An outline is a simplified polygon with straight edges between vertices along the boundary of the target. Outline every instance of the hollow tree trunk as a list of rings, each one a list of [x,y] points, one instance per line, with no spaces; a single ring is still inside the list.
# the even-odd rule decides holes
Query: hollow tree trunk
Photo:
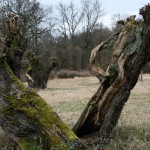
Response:
[[[107,41],[102,43],[94,49],[92,51],[90,60],[91,68],[97,73],[101,76],[101,84],[99,88],[87,105],[75,126],[74,125],[73,131],[80,137],[90,134],[94,132],[99,132],[101,136],[106,136],[110,134],[112,130],[116,125],[120,116],[122,110],[129,96],[131,91],[135,85],[137,81],[142,68],[146,62],[150,61],[150,6],[148,5],[140,10],[140,14],[143,15],[144,22],[134,20],[134,16],[129,17],[126,23],[119,32],[115,34]],[[99,65],[95,60],[97,51],[105,50],[106,49],[112,49],[112,57],[109,65],[106,71],[102,69]]]
[[[11,137],[22,149],[27,150],[32,149],[34,146],[34,149],[41,148],[45,150],[56,149],[63,149],[61,150],[68,149],[84,149],[81,142],[69,127],[65,124],[45,101],[39,96],[38,96],[36,92],[30,89],[28,89],[16,78],[11,70],[5,61],[1,59],[0,66],[0,126],[10,138]]]

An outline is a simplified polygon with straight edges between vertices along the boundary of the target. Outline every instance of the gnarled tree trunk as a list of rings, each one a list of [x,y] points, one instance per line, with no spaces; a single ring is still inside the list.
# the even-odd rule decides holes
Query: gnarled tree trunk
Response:
[[[92,70],[99,74],[101,77],[101,84],[99,88],[87,105],[75,126],[74,125],[73,131],[80,137],[90,134],[94,132],[99,132],[101,136],[105,136],[109,135],[117,123],[124,105],[128,99],[131,90],[135,85],[137,81],[142,68],[150,59],[150,5],[148,5],[140,10],[140,14],[143,15],[144,21],[136,21],[133,16],[129,17],[126,22],[118,33],[114,34],[108,41],[102,43],[94,49],[92,51],[90,61],[91,66]],[[98,51],[105,51],[105,49],[112,49],[112,57],[108,66],[107,70],[103,70],[96,61],[96,56]]]
[[[17,143],[19,147],[25,150],[34,148],[35,149],[40,148],[45,150],[56,149],[74,149],[78,150],[80,149],[84,149],[83,145],[77,137],[69,127],[65,124],[45,101],[39,96],[38,96],[36,92],[30,89],[27,89],[15,76],[5,61],[1,57],[0,74],[0,125],[7,135],[13,139]]]

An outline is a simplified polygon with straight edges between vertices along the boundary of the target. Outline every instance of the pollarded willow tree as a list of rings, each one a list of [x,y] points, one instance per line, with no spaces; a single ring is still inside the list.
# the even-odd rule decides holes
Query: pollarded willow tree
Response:
[[[72,131],[58,116],[47,103],[32,90],[25,87],[15,76],[6,62],[7,57],[6,57],[4,39],[1,39],[0,48],[0,120],[0,126],[5,132],[8,135],[23,149],[33,149],[40,148],[46,150],[54,149],[73,150],[79,150],[85,148],[77,136],[81,137],[96,132],[100,132],[101,137],[111,133],[112,129],[117,123],[123,107],[129,96],[131,90],[135,85],[141,70],[143,66],[150,58],[150,6],[148,5],[140,10],[140,14],[143,15],[144,21],[135,21],[133,17],[128,18],[125,24],[118,33],[114,34],[108,41],[102,43],[92,50],[90,61],[92,69],[101,75],[101,84],[99,89],[91,99],[82,114],[79,120],[73,129],[76,134],[76,136]],[[102,51],[106,49],[112,49],[112,57],[107,70],[103,70],[96,61],[96,57],[97,51]]]
[[[18,20],[19,18],[12,13],[8,13],[8,20],[5,29],[4,36],[1,35],[0,40],[0,125],[7,135],[12,138],[19,147],[25,149],[31,149],[31,147],[35,147],[35,148],[39,147],[45,149],[49,149],[59,147],[69,149],[70,147],[75,148],[80,146],[77,136],[65,125],[57,115],[44,101],[44,100],[37,95],[36,92],[30,90],[24,87],[23,85],[18,79],[20,76],[21,60],[24,53],[26,49],[27,44],[24,36],[21,31],[21,27]],[[49,68],[46,70],[45,75],[42,80],[47,82],[50,71],[54,68],[57,60],[53,60]],[[37,84],[38,81],[34,80],[34,84]],[[41,70],[45,69],[42,66]],[[44,85],[46,84],[44,81]]]
[[[135,20],[135,16],[128,17],[126,22],[121,21],[117,22],[122,26],[121,29],[106,41],[102,43],[92,50],[90,60],[90,65],[92,70],[96,72],[101,79],[101,84],[99,88],[87,105],[75,126],[74,125],[73,131],[80,137],[90,134],[94,132],[100,132],[100,136],[105,136],[109,135],[114,127],[116,126],[124,105],[128,99],[130,92],[133,88],[137,82],[140,73],[142,68],[150,59],[150,6],[148,3],[144,8],[140,9],[140,13],[143,17],[143,20]],[[108,49],[112,50],[112,54],[110,62],[108,67],[105,71],[96,61],[96,56],[98,51],[104,51]]]
[[[29,87],[34,88],[41,89],[45,89],[47,87],[47,83],[49,79],[49,76],[52,70],[56,67],[58,63],[58,59],[55,57],[52,58],[48,60],[48,64],[46,65],[40,60],[39,56],[32,51],[28,51],[26,56],[29,62],[29,63],[26,68],[27,72],[27,78]],[[29,75],[29,77],[28,79],[28,73]]]
[[[24,43],[24,36],[21,31],[18,20],[18,17],[12,13],[8,13],[8,19],[5,30],[5,34],[0,36],[0,126],[8,137],[13,141],[17,148],[15,146],[14,150],[19,149],[29,150],[38,149],[50,150],[51,149],[84,149],[83,145],[76,135],[73,132],[59,117],[47,103],[33,90],[29,89],[23,85],[19,79],[20,73],[22,55],[23,55],[26,47],[26,43]],[[48,80],[47,74],[52,70],[49,68],[48,72],[46,72],[45,78],[47,78],[42,81]],[[52,69],[57,60],[53,60]]]
[[[7,58],[7,62],[13,71],[15,75],[19,78],[20,78],[21,62],[23,56],[25,51],[27,48],[28,40],[22,32],[22,26],[21,21],[20,21],[18,16],[14,14],[9,12],[7,15],[7,19],[5,23],[4,30],[4,34],[3,32],[5,39],[5,46],[4,53],[5,53]]]
[[[12,70],[19,80],[22,67],[22,59],[24,55],[25,51],[27,51],[28,47],[28,44],[29,40],[22,31],[23,30],[22,27],[21,21],[18,16],[13,13],[9,12],[7,15],[7,18],[5,23],[3,35],[4,35],[3,41],[5,42],[4,53],[5,53],[7,58],[6,60]],[[43,62],[38,58],[38,54],[34,55],[36,54],[33,52],[32,52],[27,56],[29,62],[31,66],[30,73],[31,78],[32,76],[33,81],[32,88],[37,88],[42,89],[46,88],[49,76],[51,72],[56,66],[58,62],[56,58],[49,59],[49,65],[48,63],[46,67]],[[29,83],[31,81],[30,79]],[[32,74],[31,72],[32,69]]]

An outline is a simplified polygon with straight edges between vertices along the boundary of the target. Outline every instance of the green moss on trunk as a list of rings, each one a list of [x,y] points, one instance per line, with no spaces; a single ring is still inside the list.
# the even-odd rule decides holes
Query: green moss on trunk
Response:
[[[44,147],[44,149],[58,148],[59,146],[59,149],[83,149],[82,145],[77,137],[73,132],[59,117],[47,103],[33,90],[26,88],[14,75],[7,63],[4,63],[4,67],[10,79],[7,79],[10,81],[9,84],[11,83],[10,88],[13,84],[14,88],[12,93],[12,91],[8,91],[5,95],[5,101],[7,101],[8,105],[3,110],[3,114],[7,117],[11,116],[12,119],[14,115],[14,121],[13,118],[10,124],[14,125],[12,126],[17,126],[18,122],[15,117],[16,113],[18,113],[24,115],[31,126],[34,127],[34,132],[38,132],[37,133],[38,136],[36,138],[31,136],[31,137],[28,136],[25,129],[20,130],[18,131],[18,135],[24,135],[19,137],[19,142],[22,148],[25,149],[37,149],[40,145],[40,147]],[[40,144],[39,141],[43,141]],[[11,94],[14,93],[16,94]],[[27,134],[27,139],[26,137]]]

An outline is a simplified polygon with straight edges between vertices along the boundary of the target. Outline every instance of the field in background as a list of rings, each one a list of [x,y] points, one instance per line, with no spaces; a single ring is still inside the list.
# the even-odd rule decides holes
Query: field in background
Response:
[[[92,141],[90,149],[100,150],[99,147],[103,147],[103,149],[112,150],[122,150],[120,149],[127,150],[150,150],[150,75],[143,75],[144,81],[142,82],[139,81],[133,90],[132,89],[131,95],[127,103],[126,103],[123,111],[121,117],[117,126],[112,134],[112,138],[109,144],[105,144],[102,140],[96,137],[90,141]],[[95,93],[99,86],[99,82],[97,78],[93,77],[87,77],[85,78],[63,79],[56,79],[48,81],[48,88],[44,90],[38,91],[38,92],[54,109],[67,124],[71,127],[73,127],[85,106],[92,96]]]

